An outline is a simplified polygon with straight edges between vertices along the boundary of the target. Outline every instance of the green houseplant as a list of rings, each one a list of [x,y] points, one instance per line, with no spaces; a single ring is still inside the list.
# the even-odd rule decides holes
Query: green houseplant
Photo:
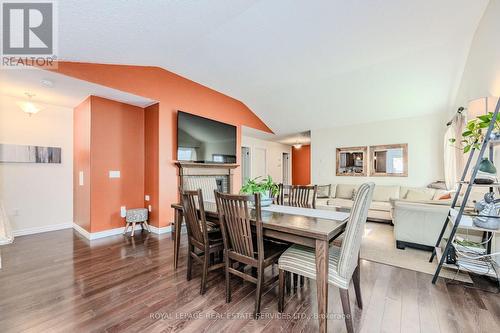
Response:
[[[462,134],[462,138],[460,141],[460,147],[464,153],[468,153],[472,148],[480,149],[481,142],[483,141],[486,130],[493,120],[495,122],[494,127],[492,132],[497,136],[500,131],[500,113],[495,120],[493,117],[493,113],[489,112],[488,114],[482,115],[475,118],[467,122],[465,130]],[[449,140],[452,143],[456,143],[458,139],[453,138]]]
[[[278,194],[279,188],[277,184],[273,182],[272,178],[273,177],[269,176],[261,181],[262,177],[258,177],[251,179],[247,179],[243,185],[240,191],[241,194],[245,194],[250,195],[257,193],[261,194],[261,206],[267,206],[271,204],[274,196]]]

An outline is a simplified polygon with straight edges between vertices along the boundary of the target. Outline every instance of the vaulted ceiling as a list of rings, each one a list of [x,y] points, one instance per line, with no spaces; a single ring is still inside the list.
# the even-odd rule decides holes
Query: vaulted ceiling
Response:
[[[473,35],[487,5],[488,0],[314,0],[233,0],[159,1],[59,0],[59,55],[62,60],[159,66],[236,98],[248,105],[274,132],[281,134],[394,118],[400,118],[449,111],[458,87]]]

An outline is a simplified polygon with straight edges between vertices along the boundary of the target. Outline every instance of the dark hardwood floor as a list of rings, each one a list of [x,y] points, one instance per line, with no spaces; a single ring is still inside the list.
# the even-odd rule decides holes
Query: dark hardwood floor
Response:
[[[3,265],[0,271],[0,332],[118,332],[122,331],[161,332],[185,331],[190,332],[244,332],[317,331],[315,283],[306,282],[303,288],[286,296],[284,315],[277,314],[277,287],[265,289],[262,301],[263,318],[256,320],[252,319],[255,286],[238,278],[232,280],[232,303],[225,304],[223,272],[209,274],[207,293],[201,297],[199,293],[200,273],[199,265],[195,265],[192,281],[186,282],[186,238],[183,234],[179,270],[173,271],[173,243],[169,235],[160,236],[136,233],[135,239],[118,236],[89,243],[70,229],[16,238],[14,244],[0,247]],[[433,286],[429,275],[362,260],[361,276],[364,310],[360,311],[355,304],[352,290],[351,299],[354,316],[355,330],[363,332],[500,332],[500,296],[448,283],[441,279]],[[345,332],[338,289],[329,287],[329,332]]]

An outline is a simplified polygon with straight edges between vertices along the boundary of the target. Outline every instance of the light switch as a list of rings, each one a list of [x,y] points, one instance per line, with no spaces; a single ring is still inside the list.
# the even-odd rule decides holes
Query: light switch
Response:
[[[150,196],[149,195],[145,195],[145,201],[150,201]]]
[[[109,178],[120,178],[120,171],[118,170],[110,170],[109,173]]]
[[[84,175],[83,171],[80,171],[79,174],[79,186],[84,186]]]

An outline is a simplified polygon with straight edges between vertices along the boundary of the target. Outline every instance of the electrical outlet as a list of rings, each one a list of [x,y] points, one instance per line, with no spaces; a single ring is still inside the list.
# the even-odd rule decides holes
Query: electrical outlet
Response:
[[[121,206],[120,209],[120,216],[123,218],[127,217],[126,216],[126,206]]]
[[[148,211],[151,212],[152,212],[152,206],[150,205],[148,205]]]

